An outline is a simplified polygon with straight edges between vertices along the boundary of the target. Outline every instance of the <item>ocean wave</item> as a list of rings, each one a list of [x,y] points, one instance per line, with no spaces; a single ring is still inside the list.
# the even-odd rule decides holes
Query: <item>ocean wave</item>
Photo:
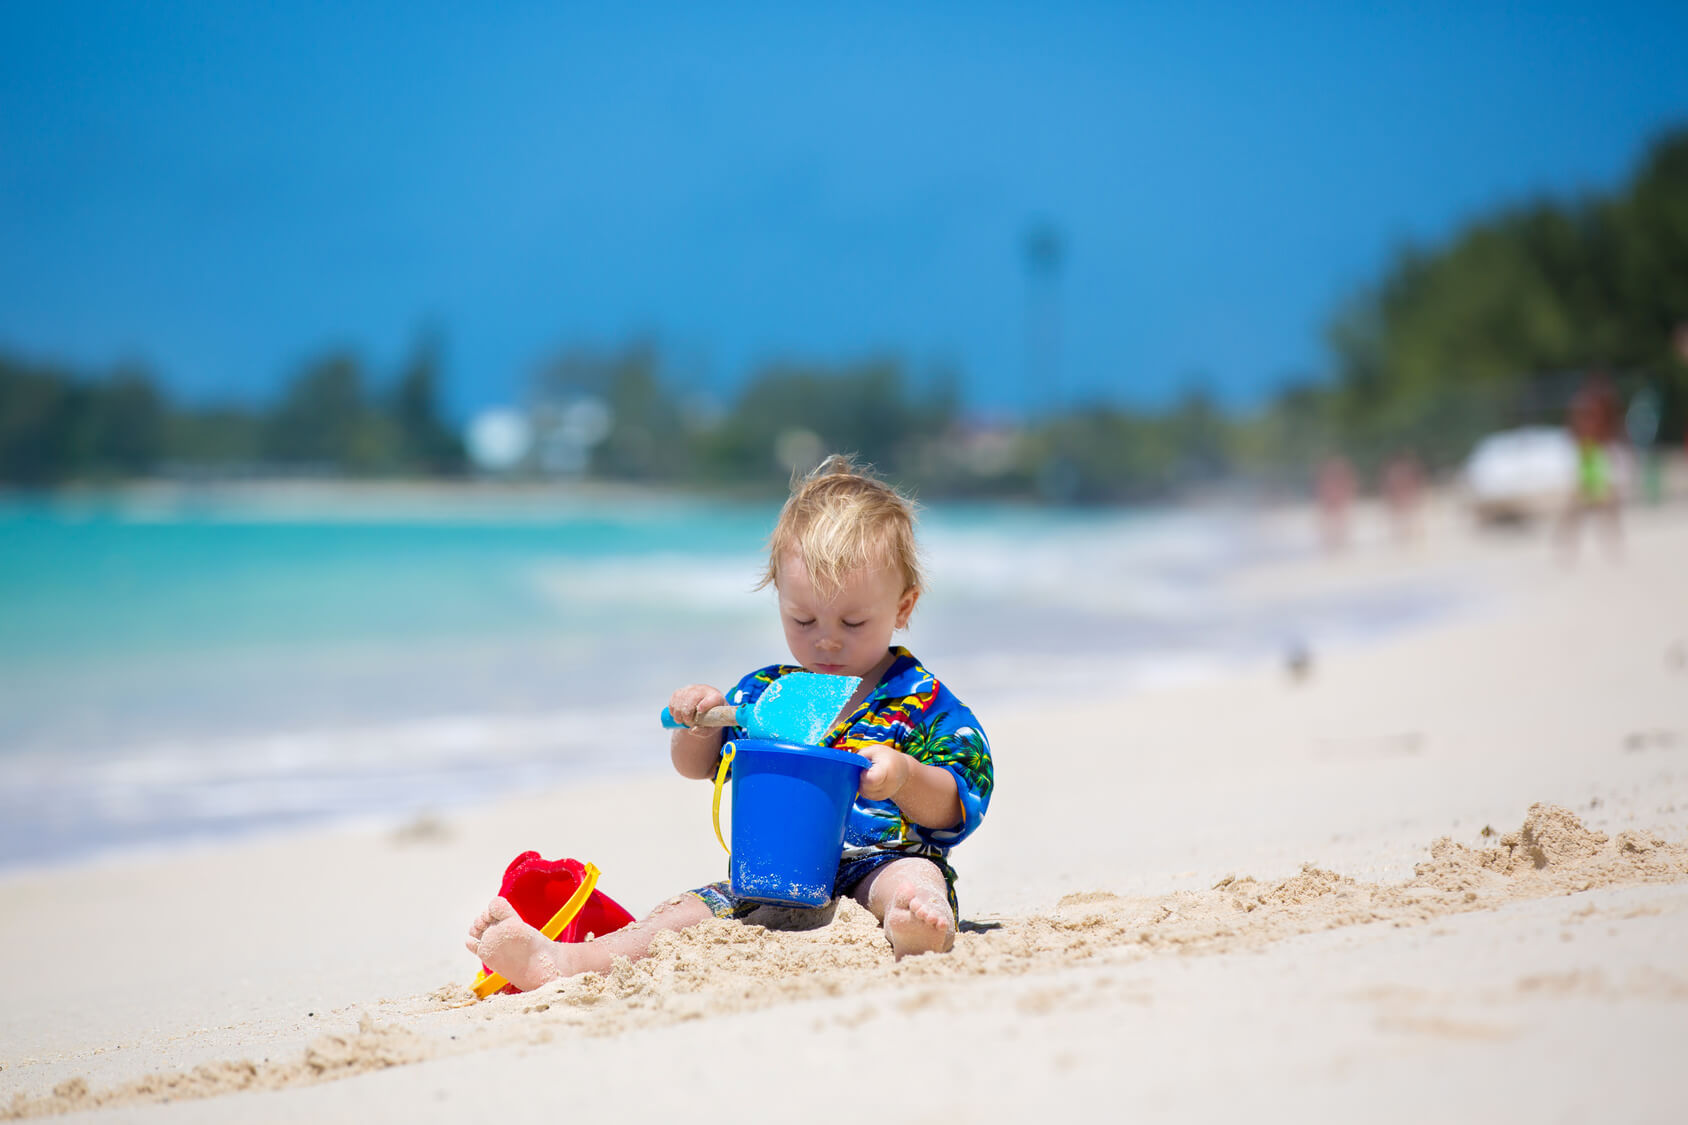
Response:
[[[1169,512],[1152,516],[1023,516],[989,524],[954,518],[929,518],[922,529],[923,555],[929,577],[928,597],[950,602],[987,602],[1065,607],[1129,615],[1178,616],[1203,599],[1216,576],[1270,550],[1258,532],[1230,517]],[[769,611],[773,594],[755,590],[767,561],[759,553],[693,553],[677,550],[586,559],[558,557],[535,562],[526,569],[527,583],[554,609],[575,617],[584,609],[635,614],[676,613],[699,617],[743,616]]]
[[[587,774],[667,766],[664,739],[651,720],[576,709],[531,715],[460,715],[425,720],[286,731],[239,738],[157,743],[102,753],[29,752],[0,757],[0,866],[63,858],[132,844],[356,815],[398,815],[471,803],[500,794],[545,787]]]

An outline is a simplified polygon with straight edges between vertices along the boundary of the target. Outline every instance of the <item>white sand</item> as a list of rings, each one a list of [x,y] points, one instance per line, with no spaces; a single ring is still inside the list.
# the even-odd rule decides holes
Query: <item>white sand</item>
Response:
[[[1592,551],[1567,571],[1539,537],[1476,541],[1444,518],[1415,553],[1369,545],[1344,559],[1250,576],[1247,597],[1437,578],[1489,596],[1484,610],[1370,647],[1318,653],[1302,683],[1278,668],[1118,701],[1050,699],[1034,714],[1000,715],[973,699],[993,737],[999,790],[985,827],[956,853],[966,931],[953,955],[894,963],[870,919],[849,907],[828,928],[797,934],[715,923],[661,945],[651,959],[617,973],[472,1005],[461,934],[513,855],[527,848],[596,861],[606,890],[636,912],[720,873],[704,787],[667,776],[606,780],[449,818],[439,834],[345,830],[0,878],[0,954],[7,969],[0,1037],[0,1106],[31,1114],[83,1110],[94,1120],[416,1120],[490,1112],[526,1120],[671,1112],[725,1121],[755,1102],[813,1121],[912,1111],[991,1120],[1076,1113],[1198,1120],[1688,1120],[1677,1060],[1688,1033],[1688,510],[1631,514],[1627,561],[1613,566]]]

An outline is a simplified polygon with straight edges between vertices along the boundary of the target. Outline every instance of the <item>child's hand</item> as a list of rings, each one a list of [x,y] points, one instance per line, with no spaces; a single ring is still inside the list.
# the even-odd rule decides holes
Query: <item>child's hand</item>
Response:
[[[884,800],[891,799],[902,790],[909,778],[914,762],[908,755],[892,747],[883,745],[869,745],[855,750],[873,763],[861,776],[859,791],[862,797],[871,800]]]
[[[713,686],[702,684],[691,684],[676,690],[671,696],[668,707],[669,712],[676,721],[692,727],[700,715],[714,707],[727,704],[724,695]]]

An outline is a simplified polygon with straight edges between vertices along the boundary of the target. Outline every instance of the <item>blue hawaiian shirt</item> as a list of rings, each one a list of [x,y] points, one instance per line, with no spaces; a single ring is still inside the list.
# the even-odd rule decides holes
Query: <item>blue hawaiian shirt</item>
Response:
[[[893,851],[943,860],[950,849],[977,829],[988,808],[993,787],[993,771],[988,741],[975,715],[904,648],[895,647],[895,657],[878,684],[855,710],[835,723],[821,744],[851,751],[873,744],[890,746],[923,763],[947,769],[954,775],[963,816],[958,825],[940,830],[915,824],[890,800],[869,801],[858,794],[845,827],[845,858],[865,852]],[[753,703],[774,679],[804,669],[791,665],[771,665],[744,676],[726,697],[731,705]],[[728,738],[746,738],[744,730],[734,727]]]

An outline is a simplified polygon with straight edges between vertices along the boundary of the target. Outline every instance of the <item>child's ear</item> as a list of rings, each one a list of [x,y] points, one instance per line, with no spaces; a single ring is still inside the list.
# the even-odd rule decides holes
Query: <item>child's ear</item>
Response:
[[[903,594],[898,603],[895,625],[896,629],[905,629],[921,593],[918,586],[910,586]]]

